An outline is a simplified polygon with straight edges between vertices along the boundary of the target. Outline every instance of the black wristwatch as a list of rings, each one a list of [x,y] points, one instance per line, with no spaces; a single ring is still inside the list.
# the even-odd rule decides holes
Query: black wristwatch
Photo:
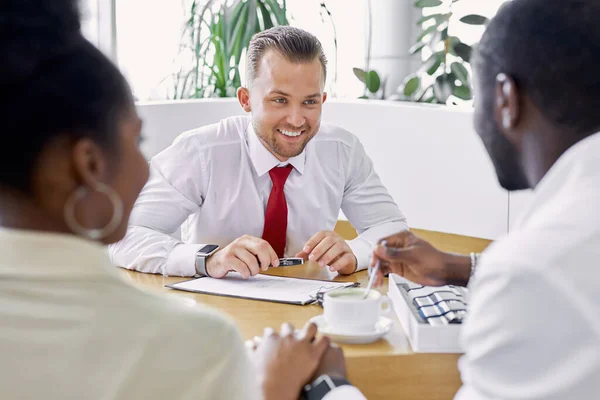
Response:
[[[195,261],[195,265],[196,273],[203,276],[209,276],[206,270],[206,260],[215,252],[216,252],[219,247],[218,245],[209,244],[204,246],[197,252]]]
[[[350,382],[345,379],[336,377],[332,377],[324,374],[325,375],[321,375],[311,383],[306,385],[303,390],[304,400],[320,400],[324,398],[328,393],[337,387],[345,385],[351,385]]]

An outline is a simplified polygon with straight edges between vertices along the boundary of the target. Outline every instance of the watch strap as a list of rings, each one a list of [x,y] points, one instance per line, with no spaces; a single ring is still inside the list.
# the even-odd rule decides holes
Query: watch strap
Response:
[[[208,258],[207,254],[201,253],[197,253],[196,255],[195,266],[196,272],[198,275],[205,276],[210,276],[207,271],[206,268],[206,262]]]
[[[321,375],[312,383],[305,386],[304,391],[304,398],[307,400],[321,400],[331,391],[337,387],[344,385],[350,385],[350,382],[343,378],[332,377],[328,375]]]

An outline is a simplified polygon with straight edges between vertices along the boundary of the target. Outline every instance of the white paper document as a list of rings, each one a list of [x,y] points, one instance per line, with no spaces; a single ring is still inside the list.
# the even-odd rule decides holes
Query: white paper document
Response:
[[[181,282],[166,286],[174,289],[193,292],[259,300],[304,305],[314,302],[318,293],[345,287],[357,286],[352,282],[336,282],[266,275],[261,274],[245,279],[238,273],[230,272],[225,278],[219,279],[204,277]]]

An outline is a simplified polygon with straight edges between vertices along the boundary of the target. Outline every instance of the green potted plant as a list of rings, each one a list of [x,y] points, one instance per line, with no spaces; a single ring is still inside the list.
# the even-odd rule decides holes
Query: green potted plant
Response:
[[[189,9],[189,15],[183,31],[179,56],[180,67],[178,72],[174,74],[172,94],[173,99],[216,97],[232,97],[241,83],[239,67],[243,54],[247,48],[251,38],[256,33],[280,25],[288,25],[286,0],[234,0],[233,2],[224,0],[207,0],[202,6],[198,0],[193,0]]]
[[[421,55],[423,62],[418,71],[406,77],[396,93],[392,95],[394,99],[421,102],[446,104],[451,96],[464,100],[472,99],[471,86],[470,58],[474,47],[465,43],[457,36],[449,35],[450,24],[461,23],[472,25],[485,25],[489,21],[486,17],[475,14],[470,14],[457,19],[454,12],[453,5],[462,0],[417,0],[414,5],[423,11],[423,17],[416,23],[422,31],[409,51],[412,55]],[[387,96],[380,89],[384,80],[373,70],[365,70],[354,67],[354,73],[365,85],[365,93],[363,97],[385,98]],[[423,57],[424,53],[430,53],[427,57]]]

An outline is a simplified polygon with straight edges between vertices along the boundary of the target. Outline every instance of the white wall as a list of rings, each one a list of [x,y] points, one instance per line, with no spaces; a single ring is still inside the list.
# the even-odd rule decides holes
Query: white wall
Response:
[[[454,109],[443,106],[430,106],[405,103],[368,100],[334,101],[325,103],[323,120],[341,126],[356,134],[364,145],[384,183],[408,219],[411,227],[495,239],[507,232],[509,221],[509,202],[508,193],[499,187],[490,161],[472,126],[470,111]],[[169,145],[179,133],[206,124],[212,123],[231,115],[243,113],[236,99],[216,99],[212,100],[193,100],[182,102],[138,103],[139,112],[144,121],[144,153],[150,157]]]

